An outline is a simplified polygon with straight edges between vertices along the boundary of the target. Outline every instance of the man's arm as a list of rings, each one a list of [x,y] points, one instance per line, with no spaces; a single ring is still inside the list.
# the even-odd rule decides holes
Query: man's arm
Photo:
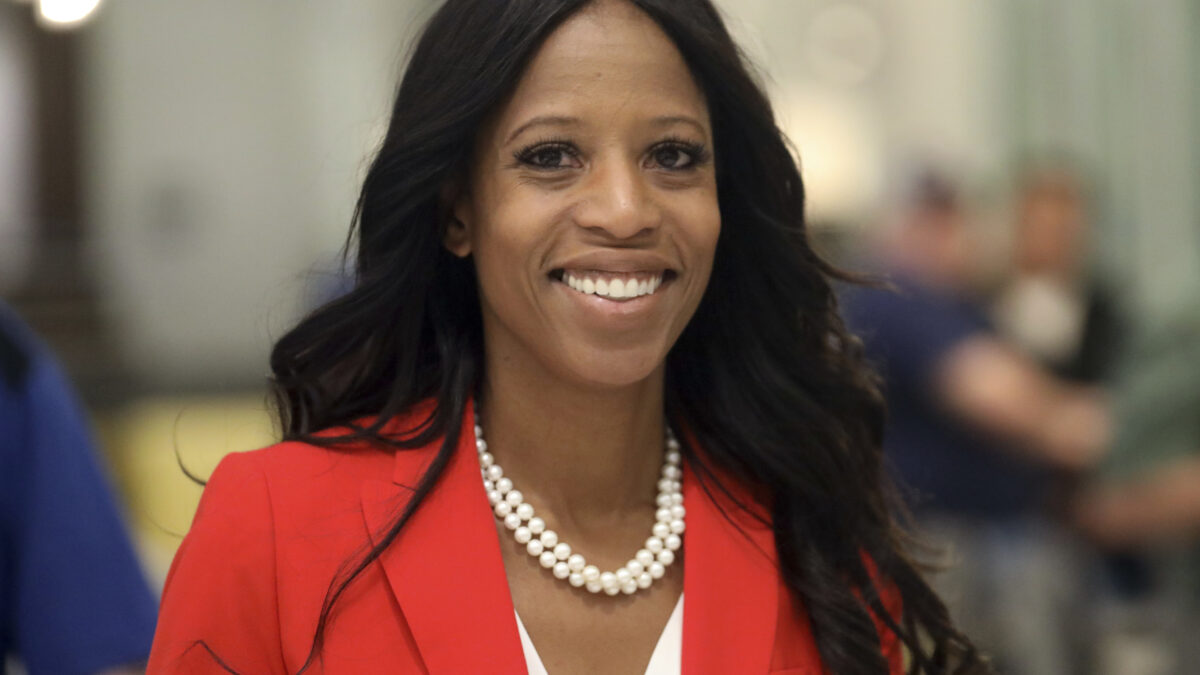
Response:
[[[1013,441],[1047,463],[1067,469],[1078,470],[1090,467],[1102,456],[1110,440],[1110,423],[1107,403],[1098,390],[1067,384],[1050,375],[1029,359],[991,336],[980,333],[961,341],[946,353],[937,364],[932,380],[935,398],[960,419],[985,431]]]

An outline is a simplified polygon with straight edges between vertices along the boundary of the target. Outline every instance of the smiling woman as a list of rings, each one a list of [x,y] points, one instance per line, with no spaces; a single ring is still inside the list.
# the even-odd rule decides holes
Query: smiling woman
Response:
[[[811,252],[805,237],[801,180],[766,101],[708,0],[449,0],[427,25],[399,88],[387,136],[365,180],[356,221],[358,279],[352,292],[313,313],[278,342],[271,360],[285,442],[225,459],[214,474],[168,578],[150,672],[331,673],[901,673],[906,649],[912,673],[984,672],[978,658],[908,560],[887,505],[880,455],[883,409],[872,378],[838,316],[828,280],[837,274]]]

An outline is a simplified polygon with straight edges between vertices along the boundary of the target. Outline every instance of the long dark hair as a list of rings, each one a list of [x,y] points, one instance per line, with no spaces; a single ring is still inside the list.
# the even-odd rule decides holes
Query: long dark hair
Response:
[[[909,648],[912,673],[982,672],[984,667],[908,558],[889,508],[881,457],[884,406],[872,374],[839,316],[829,280],[843,277],[815,254],[807,243],[801,177],[767,99],[709,0],[631,0],[672,38],[706,97],[713,127],[722,224],[710,285],[694,317],[667,358],[666,414],[693,432],[708,461],[765,492],[783,578],[807,611],[823,661],[834,674],[887,674],[873,614]],[[449,195],[462,183],[477,131],[514,88],[529,60],[550,33],[590,0],[449,0],[433,15],[417,43],[395,99],[390,126],[364,182],[348,247],[356,251],[354,290],[310,314],[276,343],[271,359],[275,397],[284,437],[325,445],[359,438],[392,445],[399,451],[441,438],[441,448],[405,510],[375,545],[343,567],[326,594],[305,671],[319,652],[331,610],[349,583],[388,547],[441,475],[454,448],[467,401],[483,374],[482,328],[473,266],[443,248]],[[382,428],[390,419],[431,397],[437,404],[428,420],[405,440],[383,437]],[[708,489],[722,489],[716,476],[691,447],[685,454]],[[883,607],[880,580],[897,588],[904,604],[896,618]],[[338,438],[315,433],[333,426],[353,429]]]

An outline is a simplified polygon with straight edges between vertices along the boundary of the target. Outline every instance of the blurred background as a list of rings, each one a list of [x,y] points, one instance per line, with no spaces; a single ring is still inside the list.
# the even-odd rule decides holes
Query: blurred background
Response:
[[[1189,0],[718,0],[736,36],[760,71],[803,168],[813,233],[825,253],[850,269],[901,275],[971,309],[979,326],[1028,380],[989,370],[953,390],[983,406],[960,414],[957,397],[934,411],[1011,446],[1053,474],[1053,497],[1029,499],[1020,520],[1053,531],[1025,571],[943,586],[960,617],[990,610],[992,601],[1049,569],[1052,588],[1073,587],[1055,607],[1032,599],[974,630],[1010,672],[1199,673],[1190,653],[1200,620],[1200,237],[1200,4]],[[202,491],[180,467],[204,478],[224,453],[267,445],[275,436],[266,400],[267,355],[273,339],[341,283],[339,252],[370,153],[380,139],[409,38],[437,4],[431,0],[324,2],[144,0],[0,0],[0,296],[53,349],[86,408],[106,479],[114,486],[144,570],[157,591]],[[946,547],[945,565],[974,570],[969,538],[999,521],[914,491],[916,514]],[[1052,439],[1004,427],[1003,385],[1037,389],[1066,407]],[[1060,655],[1025,666],[1011,644]],[[1008,544],[985,551],[984,560],[1020,555]],[[1089,345],[1086,374],[1069,370]],[[1013,624],[1041,628],[1025,643]],[[874,333],[869,314],[863,332],[871,354]],[[953,224],[918,229],[951,213]]]

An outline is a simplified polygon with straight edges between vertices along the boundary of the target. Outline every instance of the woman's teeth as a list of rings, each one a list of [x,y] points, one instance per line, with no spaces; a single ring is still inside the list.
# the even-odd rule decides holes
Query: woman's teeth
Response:
[[[663,273],[652,274],[622,275],[606,274],[602,275],[590,274],[576,274],[565,272],[562,281],[571,288],[581,293],[600,296],[609,299],[628,299],[652,294],[662,285]]]

